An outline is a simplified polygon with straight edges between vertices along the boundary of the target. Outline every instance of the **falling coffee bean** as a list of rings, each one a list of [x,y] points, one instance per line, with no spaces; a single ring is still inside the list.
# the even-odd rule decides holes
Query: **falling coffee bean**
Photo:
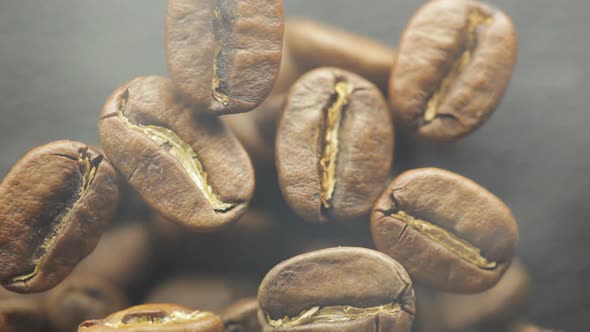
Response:
[[[422,138],[435,141],[444,141],[455,140],[472,132],[487,120],[501,100],[510,80],[516,58],[517,46],[515,31],[510,19],[499,10],[478,1],[432,0],[419,10],[407,27],[400,40],[396,62],[392,70],[390,85],[390,96],[396,120],[410,132]]]
[[[353,73],[334,68],[319,68],[304,75],[294,84],[288,96],[277,132],[276,149],[276,159],[281,189],[288,204],[300,217],[313,222],[324,222],[330,220],[350,220],[367,213],[385,186],[392,166],[393,156],[394,129],[389,111],[382,95],[374,85]]]
[[[518,237],[518,228],[510,209],[497,197],[471,180],[451,172],[434,168],[422,168],[408,171],[397,176],[376,203],[371,216],[372,236],[377,249],[389,255],[402,263],[412,277],[417,281],[438,290],[445,291],[470,293],[483,291],[494,286],[509,266],[513,258]]]
[[[0,186],[0,267],[0,281],[3,287],[21,293],[40,292],[52,288],[69,275],[76,265],[94,249],[107,224],[113,216],[118,204],[118,178],[116,172],[107,159],[83,143],[71,141],[56,141],[32,150],[21,159],[7,175]]]
[[[118,170],[152,208],[170,220],[187,227],[202,231],[214,229],[235,221],[243,214],[252,196],[254,188],[254,175],[249,157],[239,142],[217,117],[193,112],[193,107],[184,104],[177,96],[170,80],[160,77],[140,77],[117,89],[104,107],[99,125],[99,131],[105,152]]]
[[[182,93],[198,106],[197,111],[208,111],[216,114],[239,113],[252,110],[268,96],[278,73],[281,61],[283,34],[283,5],[281,0],[168,0],[168,14],[166,18],[166,44],[168,67],[171,78]]]
[[[350,247],[341,247],[321,250],[297,256],[278,265],[269,272],[261,283],[258,294],[259,309],[259,321],[265,331],[293,331],[304,332],[308,331],[371,332],[375,331],[390,332],[409,332],[415,312],[415,297],[411,282],[404,268],[394,260],[383,254],[369,249]]]

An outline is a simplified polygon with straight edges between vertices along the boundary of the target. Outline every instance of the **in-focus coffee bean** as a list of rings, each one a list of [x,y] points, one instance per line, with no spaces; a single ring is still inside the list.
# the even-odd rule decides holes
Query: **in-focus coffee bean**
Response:
[[[324,222],[330,220],[350,220],[367,213],[384,187],[390,173],[393,157],[394,129],[389,111],[382,95],[374,85],[355,74],[335,68],[319,68],[304,75],[295,83],[289,93],[277,132],[276,149],[277,167],[281,189],[288,204],[300,217],[313,222]]]
[[[442,0],[431,1],[421,8],[408,25],[400,40],[396,62],[392,70],[390,84],[390,96],[396,121],[405,127],[410,132],[422,138],[437,141],[447,141],[457,139],[472,132],[488,119],[500,101],[510,80],[517,53],[517,42],[514,28],[509,18],[499,10],[478,1],[470,0]]]
[[[272,87],[280,68],[283,36],[283,0],[168,0],[168,14],[166,18],[166,45],[168,68],[171,78],[182,93],[198,106],[197,111],[207,111],[219,114],[246,112],[253,109],[267,97]]]
[[[293,18],[286,21],[285,38],[295,64],[301,73],[315,68],[328,66],[341,68],[357,74],[372,82],[383,91],[387,91],[388,82],[395,56],[395,50],[383,44],[365,37],[305,18]]]
[[[223,310],[221,314],[221,318],[224,324],[224,332],[260,332],[262,329],[258,321],[257,315],[258,309],[258,302],[256,297],[242,299],[234,303]]]
[[[371,331],[394,332],[409,332],[415,312],[415,299],[411,281],[404,268],[394,260],[383,254],[369,249],[349,247],[340,247],[321,250],[297,256],[278,265],[269,272],[261,283],[258,294],[259,309],[259,321],[265,331],[312,331],[367,332]]]
[[[108,281],[91,275],[76,274],[71,276],[47,294],[45,306],[52,326],[59,332],[68,332],[75,331],[80,323],[92,319],[100,319],[114,312],[125,308],[129,305],[128,300],[120,289]]]
[[[144,332],[164,331],[169,332],[223,332],[223,324],[220,318],[212,313],[204,311],[195,311],[181,306],[170,304],[145,304],[132,307],[115,313],[102,320],[92,320],[84,322],[78,327],[78,332],[107,332],[125,330],[123,331]]]
[[[179,99],[170,80],[160,77],[142,77],[131,81],[116,90],[104,107],[99,125],[99,132],[105,152],[118,170],[152,208],[170,220],[184,226],[199,230],[215,229],[237,220],[245,211],[254,191],[254,174],[248,155],[239,142],[217,117],[199,113]]]
[[[371,216],[371,226],[373,239],[377,249],[389,255],[402,263],[412,277],[417,281],[438,290],[456,292],[480,292],[494,286],[511,263],[518,238],[518,228],[510,209],[498,198],[484,188],[464,177],[445,170],[433,168],[424,168],[404,172],[393,181],[378,200]]]
[[[0,267],[0,281],[3,287],[20,293],[39,292],[52,288],[64,279],[84,257],[94,249],[103,231],[115,212],[118,202],[118,176],[108,160],[99,153],[83,143],[71,141],[56,141],[32,150],[23,157],[11,170],[0,185]]]

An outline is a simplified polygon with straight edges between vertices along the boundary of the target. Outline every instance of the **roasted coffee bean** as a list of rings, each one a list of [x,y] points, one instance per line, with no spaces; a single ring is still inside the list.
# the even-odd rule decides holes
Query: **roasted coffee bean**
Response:
[[[267,99],[258,107],[252,111],[247,113],[224,116],[222,119],[234,133],[248,152],[256,166],[264,167],[270,165],[274,165],[275,155],[275,145],[276,131],[286,96],[283,94],[278,95],[272,95]]]
[[[396,62],[392,70],[390,84],[390,96],[396,120],[412,133],[422,138],[435,141],[447,141],[457,139],[472,132],[487,120],[501,100],[510,80],[516,57],[517,42],[514,28],[509,18],[500,11],[481,2],[472,0],[440,0],[430,2],[420,9],[408,25],[400,40]]]
[[[258,294],[259,310],[259,321],[265,331],[315,331],[351,331],[360,332],[371,331],[394,332],[409,332],[416,309],[412,284],[404,268],[394,260],[381,253],[369,249],[349,247],[340,247],[322,250],[297,256],[278,265],[269,272],[261,283]]]
[[[224,324],[224,332],[260,332],[262,328],[259,323],[257,318],[258,304],[256,297],[246,298],[234,303],[222,311],[221,318]]]
[[[392,167],[394,134],[392,121],[384,99],[378,89],[371,83],[352,73],[334,68],[319,68],[304,75],[296,82],[290,91],[277,132],[276,153],[279,180],[284,197],[292,209],[305,220],[316,222],[324,222],[328,220],[350,220],[367,213],[383,188]]]
[[[496,326],[502,325],[507,326],[510,321],[516,319],[519,315],[523,313],[526,306],[530,284],[530,279],[526,270],[516,259],[511,265],[504,275],[494,287],[481,293],[465,295],[442,293],[437,297],[437,303],[442,313],[443,322],[443,326],[451,330],[461,331],[474,326],[485,324],[492,324]]]
[[[511,263],[518,238],[518,228],[510,209],[498,198],[484,188],[472,181],[455,173],[435,168],[422,168],[408,171],[398,176],[385,191],[375,205],[371,218],[372,236],[377,249],[401,262],[415,280],[436,289],[444,291],[473,293],[482,291],[494,286]]]
[[[128,306],[128,301],[120,289],[107,281],[90,275],[72,275],[57,287],[48,292],[45,305],[52,325],[58,332],[68,332],[75,331],[80,323],[92,319],[99,319]]]
[[[135,79],[116,90],[103,109],[99,130],[104,150],[115,166],[152,208],[176,223],[198,230],[211,230],[235,221],[243,214],[253,193],[254,185],[253,170],[248,155],[238,141],[217,117],[193,112],[193,108],[182,103],[177,96],[170,80],[159,77],[144,77]]]
[[[5,290],[0,287],[0,331],[5,332],[46,332],[49,328],[47,314],[43,305],[44,294],[19,294]]]
[[[515,324],[507,331],[512,332],[557,332],[554,330],[546,329],[532,324],[523,322],[520,322]]]
[[[102,320],[95,320],[87,321],[81,324],[78,329],[79,332],[107,332],[123,330],[137,332],[153,332],[157,331],[176,332],[223,332],[223,324],[219,317],[209,312],[203,311],[194,311],[185,307],[169,304],[145,304],[132,307],[115,313]]]
[[[388,82],[395,56],[395,50],[378,42],[359,35],[307,19],[296,18],[287,20],[285,31],[285,38],[289,47],[289,51],[292,55],[299,71],[305,72],[314,68],[329,66],[341,68],[355,73],[371,81],[383,91],[387,91]]]
[[[186,274],[172,277],[155,286],[148,296],[146,301],[149,303],[173,303],[188,307],[197,307],[207,311],[215,312],[219,312],[229,305],[233,302],[243,297],[252,296],[256,296],[256,283],[246,278],[241,278],[237,276],[230,276],[206,274]]]
[[[172,79],[181,92],[198,106],[196,110],[207,110],[216,114],[239,113],[252,110],[266,98],[270,92],[280,67],[283,35],[283,0],[168,0],[168,14],[166,18],[166,47],[169,73]]]
[[[85,144],[72,141],[56,141],[32,150],[15,165],[0,185],[0,267],[0,281],[5,288],[22,293],[39,292],[52,288],[64,279],[84,257],[94,249],[100,236],[116,209],[118,201],[118,176],[108,160]]]

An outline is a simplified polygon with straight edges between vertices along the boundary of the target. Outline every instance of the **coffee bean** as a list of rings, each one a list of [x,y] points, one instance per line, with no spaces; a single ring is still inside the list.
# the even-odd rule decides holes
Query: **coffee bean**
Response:
[[[261,283],[258,294],[259,306],[259,321],[266,331],[357,331],[409,332],[415,312],[415,300],[411,282],[403,267],[394,260],[381,253],[369,249],[349,247],[341,247],[322,250],[297,256],[278,265],[269,272]]]
[[[434,168],[425,168],[407,171],[396,178],[385,191],[376,203],[371,216],[372,236],[377,249],[389,255],[402,263],[412,277],[417,281],[438,290],[457,292],[479,292],[494,286],[509,266],[513,257],[518,237],[518,228],[510,210],[501,200],[485,189],[469,179],[448,171]]]
[[[552,330],[543,328],[532,324],[524,322],[520,322],[515,324],[507,331],[512,332],[557,332],[556,330]]]
[[[118,176],[108,160],[85,144],[72,141],[56,141],[32,150],[15,165],[0,185],[0,267],[0,281],[5,288],[22,293],[39,292],[52,288],[64,279],[84,257],[88,255],[95,247],[101,234],[114,213],[118,202]]]
[[[279,70],[281,58],[283,34],[283,9],[282,0],[168,0],[168,14],[166,18],[166,47],[169,73],[176,86],[194,103],[199,106],[196,110],[212,112],[218,114],[248,112],[262,102],[269,94]]]
[[[193,108],[182,103],[177,96],[170,80],[159,77],[144,77],[135,79],[119,88],[105,104],[99,126],[99,131],[105,152],[118,170],[152,208],[174,222],[198,230],[211,230],[235,221],[243,214],[253,193],[254,185],[253,171],[248,155],[237,140],[218,118],[209,115],[193,112]]]
[[[172,332],[223,332],[223,325],[219,317],[209,312],[201,311],[194,311],[181,306],[169,304],[145,304],[132,307],[115,313],[102,320],[92,320],[81,323],[78,329],[79,332],[108,332],[121,330],[139,332],[161,331]]]
[[[0,287],[0,331],[5,332],[43,332],[48,331],[49,325],[47,313],[43,304],[44,298],[44,294],[19,294],[5,290]]]
[[[330,220],[350,220],[367,213],[383,188],[392,167],[394,132],[390,115],[381,93],[373,84],[352,73],[334,68],[319,68],[306,74],[297,81],[290,91],[277,132],[276,149],[277,165],[281,189],[287,202],[296,213],[308,221],[323,222]]]
[[[408,25],[400,40],[396,62],[391,73],[390,88],[390,96],[396,119],[413,134],[429,140],[446,141],[457,139],[472,132],[487,120],[501,100],[510,80],[516,57],[517,44],[514,27],[507,16],[498,10],[478,1],[439,0],[430,2],[420,9]]]
[[[258,304],[256,297],[245,298],[234,303],[223,310],[221,314],[221,317],[224,324],[224,332],[260,332],[262,328],[259,323],[257,318]]]
[[[45,305],[51,322],[55,329],[60,332],[68,332],[75,331],[81,322],[91,319],[99,319],[116,311],[126,308],[128,304],[128,300],[119,288],[106,280],[86,274],[78,274],[71,276],[58,286],[48,293]]]
[[[285,38],[299,71],[305,72],[314,68],[329,66],[341,68],[357,74],[371,81],[383,91],[387,91],[388,82],[395,56],[395,50],[374,40],[334,27],[329,26],[309,19],[294,18],[287,21],[285,29]]]

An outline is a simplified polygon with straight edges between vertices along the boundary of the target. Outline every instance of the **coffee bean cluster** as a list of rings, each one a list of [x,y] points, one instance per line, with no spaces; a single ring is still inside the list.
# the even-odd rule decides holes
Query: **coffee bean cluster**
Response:
[[[167,0],[165,41],[169,78],[154,76],[137,77],[115,89],[98,117],[101,147],[63,139],[32,149],[17,162],[0,185],[0,285],[0,331],[104,332],[108,331],[229,332],[315,332],[544,331],[521,319],[530,287],[525,267],[514,258],[519,226],[508,206],[499,198],[470,179],[440,168],[420,168],[393,174],[395,140],[409,144],[416,140],[446,144],[461,139],[485,123],[501,100],[511,78],[517,50],[515,29],[505,12],[477,0],[434,0],[425,4],[409,22],[395,50],[374,41],[306,19],[284,20],[282,0]]]

